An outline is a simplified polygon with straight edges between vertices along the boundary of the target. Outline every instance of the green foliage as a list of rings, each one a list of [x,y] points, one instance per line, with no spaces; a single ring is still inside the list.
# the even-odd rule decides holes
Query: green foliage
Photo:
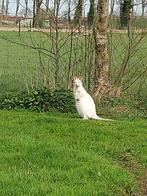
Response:
[[[75,110],[75,106],[73,94],[70,90],[66,90],[63,89],[59,90],[55,90],[55,91],[51,93],[51,97],[50,104],[54,109],[55,107],[58,111],[67,112],[74,112]]]
[[[0,150],[0,195],[5,196],[9,195],[22,196],[27,195],[31,196],[38,195],[51,195],[58,196],[62,195],[81,196],[111,196],[134,195],[142,195],[137,192],[140,183],[135,179],[144,178],[145,183],[145,172],[144,167],[147,165],[146,130],[147,125],[146,120],[137,120],[131,121],[127,119],[120,121],[109,122],[103,121],[84,121],[77,118],[72,114],[63,114],[55,112],[41,113],[37,113],[25,111],[12,111],[0,110],[0,137],[1,141]]]
[[[138,98],[136,106],[137,109],[141,111],[144,111],[144,113],[147,113],[147,97],[143,97],[145,96],[141,97],[139,98],[141,99]]]
[[[1,63],[0,68],[0,96],[4,96],[0,101],[0,108],[5,108],[9,109],[14,108],[26,108],[30,110],[39,111],[49,111],[53,105],[55,109],[62,111],[73,111],[74,105],[69,109],[73,102],[73,98],[72,97],[65,107],[66,95],[61,95],[65,97],[63,100],[54,96],[58,92],[50,92],[47,100],[43,97],[43,104],[41,100],[42,96],[39,99],[40,93],[37,97],[33,93],[18,95],[16,99],[15,95],[19,93],[21,88],[22,91],[26,91],[26,89],[30,89],[35,86],[38,89],[43,86],[43,81],[42,74],[40,71],[40,62],[38,56],[38,50],[33,50],[32,48],[24,47],[20,45],[14,44],[5,40],[0,38],[0,43],[1,47],[0,54]],[[98,114],[101,115],[102,114],[111,116],[118,114],[122,116],[125,114],[125,116],[131,116],[131,118],[138,117],[138,112],[143,111],[144,114],[147,114],[147,109],[146,102],[147,93],[146,88],[147,84],[146,75],[143,84],[139,80],[130,87],[126,92],[126,97],[120,100],[116,98],[111,98],[111,100],[105,100],[98,105]],[[21,32],[21,36],[19,38],[17,32],[0,32],[0,36],[15,42],[22,43],[22,39],[27,45],[32,45],[32,40],[36,40],[36,46],[40,46],[43,42],[46,49],[52,50],[52,42],[46,40],[46,36],[40,32]],[[114,33],[111,38],[114,48],[112,48],[114,51],[112,59],[115,59],[114,64],[112,64],[111,69],[112,69],[111,74],[112,82],[115,78],[115,73],[119,68],[122,59],[120,54],[123,54],[124,50],[125,43],[127,43],[128,38],[127,34],[123,33]],[[85,64],[85,61],[81,61],[83,55],[82,50],[88,53],[83,36],[78,37],[78,33],[77,35],[73,40],[73,46],[75,43],[78,48],[82,47],[76,55],[80,60],[76,67],[75,73],[83,73],[83,71],[88,70],[89,64]],[[139,53],[134,56],[131,61],[132,65],[137,65],[134,69],[130,69],[130,77],[132,74],[132,81],[135,80],[132,73],[137,69],[144,70],[147,61],[146,57],[143,62],[139,67],[137,63],[139,55],[146,56],[147,37],[145,37],[144,42],[140,45],[140,49]],[[55,74],[54,64],[50,58],[43,57],[43,64],[45,65],[45,76],[49,78],[50,82],[54,87],[54,72]],[[64,59],[64,64],[62,59],[60,64],[61,76],[62,80],[60,81],[61,87],[67,86],[67,76],[68,66],[69,56],[65,54]],[[61,52],[61,53],[68,54],[67,51],[69,48],[70,41],[67,41],[67,45],[64,45],[64,41],[61,41],[59,46],[63,46]],[[60,38],[64,38],[67,34],[59,32]],[[87,90],[88,84],[86,77],[84,85]],[[51,100],[51,105],[49,101],[50,94],[55,98]],[[127,101],[127,97],[131,94],[135,99],[130,98]],[[124,77],[124,81],[128,81],[129,76]],[[92,73],[85,71],[86,75]],[[93,82],[93,80],[90,86],[92,89]],[[46,70],[50,71],[46,74]],[[114,19],[120,19],[115,17]],[[19,104],[17,103],[19,98]],[[8,94],[10,96],[5,96]],[[134,109],[139,111],[134,111]],[[88,39],[86,42],[88,43]]]
[[[110,117],[111,115],[111,118],[118,118],[116,119],[123,118],[127,118],[131,120],[138,118],[142,118],[146,119],[147,117],[147,101],[144,96],[140,99],[135,98],[132,96],[128,96],[123,97],[107,97],[102,100],[100,101],[102,102],[97,102],[97,110],[99,115],[102,115]]]
[[[25,92],[22,93],[14,97],[4,97],[0,99],[0,109],[11,109],[22,108],[27,109],[33,111],[41,112],[42,111],[48,111],[52,109],[55,109],[62,112],[74,112],[75,110],[73,94],[71,91],[62,89],[51,92],[46,89],[42,89],[40,90],[36,89],[29,93]]]

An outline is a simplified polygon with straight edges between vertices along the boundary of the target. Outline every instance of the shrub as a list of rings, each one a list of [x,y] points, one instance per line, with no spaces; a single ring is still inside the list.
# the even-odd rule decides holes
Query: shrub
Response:
[[[51,98],[50,103],[53,108],[55,108],[60,111],[65,112],[73,112],[75,111],[75,107],[73,93],[69,90],[59,89],[61,90],[56,90],[52,93],[51,94]]]
[[[62,89],[51,92],[46,89],[37,89],[29,93],[25,92],[23,92],[14,97],[10,97],[10,96],[0,98],[0,109],[9,109],[22,108],[27,109],[33,111],[41,112],[46,111],[53,109],[64,112],[73,112],[75,111],[75,107],[73,93],[69,90]]]

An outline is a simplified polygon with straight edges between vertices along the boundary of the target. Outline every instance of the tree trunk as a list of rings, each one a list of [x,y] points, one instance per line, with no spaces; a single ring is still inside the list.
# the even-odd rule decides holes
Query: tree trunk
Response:
[[[15,24],[17,24],[18,20],[17,22],[18,12],[19,8],[20,0],[17,0],[16,3],[16,11],[15,15],[16,19],[15,20]]]
[[[114,8],[115,2],[114,1],[116,0],[111,0],[110,9],[110,16],[113,16],[114,12]]]
[[[109,4],[108,0],[99,0],[98,3],[97,10],[94,27],[93,32],[95,44],[95,63],[94,82],[94,91],[93,96],[101,98],[102,95],[107,91],[110,86],[109,83],[109,64],[108,45],[107,31],[108,23],[108,8]]]
[[[71,23],[71,0],[68,0],[67,4],[68,2],[68,13],[67,14],[69,26]]]
[[[2,0],[1,12],[0,19],[0,25],[2,25],[2,23],[4,12],[4,6],[5,8],[4,4],[4,0]]]
[[[41,27],[42,26],[41,23],[40,18],[41,8],[42,0],[36,0],[36,7],[35,20],[35,27]]]
[[[49,0],[46,0],[46,13],[49,13]]]
[[[81,24],[82,16],[83,2],[83,0],[79,0],[75,11],[75,15],[73,21],[74,26],[79,26]]]
[[[9,5],[9,0],[6,0],[6,11],[5,12],[7,17],[8,13]]]
[[[54,7],[55,5],[54,9],[55,13],[54,11],[55,15],[55,43],[54,41],[55,47],[55,52],[56,56],[55,65],[55,84],[56,90],[59,86],[60,82],[60,70],[59,57],[60,59],[59,54],[59,50],[60,52],[59,45],[59,35],[58,22],[59,12],[60,4],[60,0],[56,0],[56,4],[55,2]]]
[[[124,1],[121,0],[120,5],[120,18],[121,28],[126,27],[128,27],[130,19],[131,19],[132,7],[132,0],[122,0]]]
[[[88,22],[88,28],[90,29],[92,27],[94,19],[94,12],[95,4],[95,0],[90,0],[90,6],[87,18]]]
[[[5,4],[5,0],[2,0],[1,13],[4,14]]]
[[[33,0],[33,22],[32,26],[35,27],[35,22],[36,10],[35,12],[36,8],[35,10],[36,6],[36,0]]]
[[[28,11],[28,0],[25,0],[25,19],[27,17]]]
[[[35,26],[38,27],[39,26],[39,22],[40,8],[40,0],[36,0],[36,9],[35,22]]]
[[[145,6],[145,0],[142,0],[142,18],[144,16]]]

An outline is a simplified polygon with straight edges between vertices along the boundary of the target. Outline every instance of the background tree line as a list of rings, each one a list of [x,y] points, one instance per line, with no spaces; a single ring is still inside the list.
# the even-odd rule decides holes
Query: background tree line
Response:
[[[49,0],[32,0],[31,2],[31,6],[32,8],[29,7],[30,5],[28,0],[24,0],[23,2],[20,0],[16,0],[15,4],[13,4],[14,9],[16,18],[17,18],[19,10],[23,10],[23,14],[26,19],[29,10],[30,11],[31,10],[33,18],[33,26],[38,26],[40,22],[39,22],[42,18],[42,13],[44,10],[44,18],[47,18],[50,14],[54,14],[55,16],[56,5],[60,4],[65,9],[61,9],[68,15],[69,24],[71,21],[71,17],[73,20],[73,24],[76,25],[80,25],[82,20],[83,12],[83,11],[85,4],[90,4],[87,7],[87,20],[88,26],[90,29],[92,25],[94,20],[94,16],[96,13],[97,2],[94,0],[90,0],[86,2],[82,0],[67,0],[63,2],[64,1],[58,0],[51,1]],[[132,16],[133,16],[135,11],[134,9],[137,5],[139,8],[139,14],[143,16],[146,14],[147,0],[135,0],[137,1],[131,0],[110,0],[109,3],[109,14],[113,15],[117,13],[120,17],[120,23],[122,28],[127,26],[131,17]],[[10,0],[1,0],[0,3],[1,17],[1,21],[3,15],[8,15],[11,2]],[[88,9],[89,6],[89,10]]]

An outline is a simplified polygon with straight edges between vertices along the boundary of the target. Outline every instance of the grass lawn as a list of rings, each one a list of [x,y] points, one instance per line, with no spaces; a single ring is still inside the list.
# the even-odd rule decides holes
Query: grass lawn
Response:
[[[55,74],[55,59],[51,58],[57,56],[55,52],[55,45],[53,41],[47,36],[39,32],[22,32],[20,37],[18,36],[18,32],[0,32],[0,90],[1,94],[15,94],[30,87],[38,87],[42,86],[44,76],[50,83],[51,87],[54,86]],[[64,33],[60,33],[58,47],[60,48],[59,52],[60,58],[59,57],[60,77],[60,86],[65,88],[67,85],[67,80],[69,68],[69,64],[71,64],[71,72],[76,75],[83,75],[86,80],[88,72],[89,73],[93,74],[94,65],[95,61],[93,55],[93,45],[87,36],[86,39],[83,35],[79,35],[73,36],[73,49],[72,53],[70,61],[70,48],[71,42],[69,37],[67,42],[67,35]],[[114,76],[122,63],[122,57],[125,56],[125,50],[128,43],[128,35],[124,33],[114,33],[111,37],[113,54],[112,55],[111,76],[114,81]],[[144,71],[147,60],[147,54],[146,56],[147,48],[147,36],[145,36],[143,40],[140,44],[136,50],[135,55],[131,57],[128,66],[128,71],[129,75],[126,75],[125,82],[127,85],[128,79],[132,77],[132,73],[134,73],[134,81],[137,76],[135,73],[141,73],[134,70]],[[146,91],[147,81],[145,78],[140,85],[140,83],[136,84],[135,82],[131,89],[131,93],[129,88],[129,94],[134,93],[139,87],[143,93],[146,97]],[[28,47],[23,46],[25,45],[30,45],[37,48],[45,48],[45,54],[40,53],[42,54],[40,61],[38,51]],[[139,38],[134,38],[133,43],[134,42]],[[83,82],[87,87],[87,81]],[[93,83],[93,79],[91,82],[91,88]],[[46,49],[53,52],[49,53]],[[51,35],[55,37],[55,34]],[[13,44],[15,43],[21,43],[19,44]],[[139,59],[142,59],[140,63]]]
[[[24,195],[59,195],[68,196],[72,195],[77,196],[92,196],[129,195],[136,193],[144,194],[146,186],[145,181],[145,168],[147,165],[147,120],[134,120],[132,121],[126,120],[110,122],[98,121],[86,121],[79,119],[76,115],[56,113],[35,113],[24,111],[9,111],[1,110],[0,115],[0,196],[13,195],[17,196]]]

